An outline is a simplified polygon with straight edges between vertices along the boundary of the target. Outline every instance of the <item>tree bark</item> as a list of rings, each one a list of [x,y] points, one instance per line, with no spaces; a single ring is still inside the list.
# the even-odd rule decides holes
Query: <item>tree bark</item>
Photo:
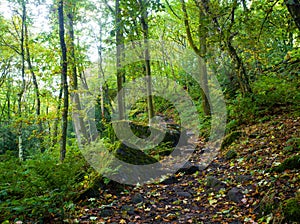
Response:
[[[37,122],[39,129],[39,139],[38,137],[39,142],[38,143],[42,153],[43,151],[44,153],[45,149],[42,143],[42,139],[43,127],[40,116],[41,114],[41,106],[40,93],[38,84],[37,80],[31,61],[31,57],[29,45],[29,38],[27,25],[27,21],[26,20],[24,25],[25,35],[25,42],[26,54],[26,58],[29,70],[31,74],[33,81],[35,94],[36,96],[36,107],[35,105],[36,111],[36,116]]]
[[[202,105],[204,112],[206,116],[212,115],[211,114],[209,103],[210,99],[209,93],[208,82],[207,61],[206,57],[207,53],[207,45],[208,31],[206,21],[206,16],[204,12],[204,8],[203,10],[200,5],[198,5],[199,13],[199,21],[198,32],[200,47],[200,52],[199,52],[201,57],[204,61],[204,63],[200,62],[201,68],[201,81],[202,87],[201,89]]]
[[[152,87],[151,70],[150,59],[149,46],[148,39],[149,33],[148,22],[148,18],[146,2],[142,1],[144,0],[139,0],[140,7],[141,11],[141,23],[143,35],[144,43],[144,53],[145,71],[146,85],[147,95],[148,115],[148,120],[149,124],[151,124],[151,120],[154,116],[154,110],[152,92]]]
[[[203,111],[205,116],[210,116],[211,110],[210,112],[209,97],[208,79],[207,74],[207,65],[205,57],[206,57],[207,49],[206,44],[207,34],[207,30],[202,30],[205,29],[205,24],[203,24],[203,20],[204,16],[203,12],[199,5],[196,3],[198,6],[200,11],[199,14],[199,18],[200,24],[198,28],[198,34],[200,42],[200,48],[197,47],[193,39],[191,32],[191,28],[190,28],[188,15],[185,2],[184,0],[181,0],[181,3],[184,16],[184,22],[186,30],[188,42],[194,51],[200,58],[204,59],[204,63],[200,63],[201,69],[200,80],[202,85],[200,91],[201,96],[202,100],[202,105]]]
[[[212,20],[214,24],[216,29],[218,30],[226,48],[232,60],[236,67],[238,84],[240,89],[242,93],[242,95],[246,95],[248,93],[252,93],[252,89],[251,88],[249,79],[247,75],[246,69],[242,60],[239,56],[235,48],[232,44],[232,40],[234,36],[234,35],[230,33],[235,21],[235,11],[237,7],[238,3],[237,0],[234,0],[232,10],[231,9],[230,23],[229,27],[226,32],[230,34],[226,37],[222,28],[219,23],[217,18],[212,16]],[[202,4],[204,8],[206,11],[207,15],[211,15],[211,12],[209,6],[209,0],[202,0]],[[230,79],[232,86],[234,86],[233,79]],[[247,8],[244,4],[244,9],[247,10]],[[245,3],[243,0],[243,4]]]
[[[69,95],[68,91],[67,72],[68,67],[67,58],[67,51],[65,39],[64,17],[64,2],[65,1],[61,0],[58,3],[58,12],[59,28],[59,32],[61,51],[61,80],[63,91],[63,99],[62,122],[62,133],[60,145],[60,158],[61,162],[65,159],[66,153],[67,134],[68,120],[68,113],[69,101],[68,99]]]
[[[61,116],[56,116],[53,127],[52,142],[52,146],[54,147],[58,141],[58,133],[59,117]],[[63,85],[61,82],[61,85],[58,98],[57,113],[58,114],[62,113],[61,112],[61,104],[63,92]]]
[[[292,0],[294,1],[289,0],[285,0],[285,3],[288,9],[288,10],[292,17],[295,22],[296,25],[300,32],[300,1],[298,0]]]
[[[238,83],[239,83],[241,91],[243,96],[245,96],[249,93],[252,93],[252,90],[250,84],[249,78],[247,74],[246,69],[242,60],[239,56],[236,50],[233,46],[232,44],[232,40],[234,36],[235,35],[231,34],[227,37],[226,43],[229,53],[233,61],[235,62],[236,66]],[[229,33],[235,21],[235,11],[238,5],[238,4],[237,0],[233,1],[233,5],[231,13],[231,23],[229,29]]]
[[[22,129],[23,125],[22,118],[22,100],[25,90],[26,81],[25,80],[25,49],[24,45],[25,35],[26,12],[26,4],[25,0],[23,0],[21,4],[22,4],[22,22],[21,27],[20,46],[21,60],[22,65],[21,72],[21,79],[22,81],[21,88],[18,94],[18,116],[19,120],[18,133],[18,142],[19,158],[22,162],[24,159],[24,151],[23,142]]]
[[[118,100],[118,108],[119,118],[120,120],[124,119],[125,106],[124,105],[124,93],[123,86],[124,76],[124,72],[122,68],[121,61],[124,42],[123,44],[123,27],[121,21],[121,15],[120,0],[116,0],[115,5],[115,16],[116,36],[116,45],[117,49],[116,56],[117,79]]]
[[[71,72],[71,91],[72,89],[71,97],[73,105],[73,111],[72,116],[76,134],[79,144],[83,145],[90,141],[89,140],[87,134],[86,127],[82,115],[80,114],[82,110],[81,109],[81,104],[78,92],[78,79],[76,62],[75,49],[74,25],[74,16],[72,10],[73,9],[70,9],[67,16],[68,17],[69,27],[68,31],[70,39],[69,43],[69,53],[70,51],[69,60],[69,64]]]

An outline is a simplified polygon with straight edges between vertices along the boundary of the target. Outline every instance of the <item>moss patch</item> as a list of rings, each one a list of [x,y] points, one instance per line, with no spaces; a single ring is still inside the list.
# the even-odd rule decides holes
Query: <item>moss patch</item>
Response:
[[[282,172],[288,169],[300,169],[300,155],[296,155],[286,159],[283,163],[278,166],[271,169],[271,171],[276,172]]]
[[[237,157],[238,154],[237,153],[235,150],[232,149],[230,150],[225,154],[225,158],[226,160],[230,160],[236,157]]]
[[[300,218],[300,197],[298,196],[299,197],[291,198],[285,201],[283,208],[284,215],[287,221],[298,222],[299,222]]]
[[[244,136],[245,133],[241,131],[235,131],[225,136],[225,139],[224,137],[223,141],[221,145],[221,150],[225,149],[226,148],[231,145],[234,141],[238,140],[240,137]]]

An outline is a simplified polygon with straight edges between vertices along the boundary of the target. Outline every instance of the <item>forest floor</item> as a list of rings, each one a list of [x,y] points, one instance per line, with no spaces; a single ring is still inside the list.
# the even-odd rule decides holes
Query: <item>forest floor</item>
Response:
[[[269,172],[268,169],[281,163],[287,158],[299,153],[299,145],[293,145],[293,139],[300,139],[300,117],[289,114],[283,114],[270,117],[265,121],[250,125],[244,125],[239,130],[246,134],[237,139],[233,143],[218,154],[206,169],[197,171],[191,174],[178,172],[164,182],[145,185],[137,187],[127,186],[120,193],[111,188],[101,191],[101,198],[91,198],[82,202],[77,206],[76,217],[68,221],[83,223],[215,223],[267,223],[272,220],[278,223],[283,219],[283,215],[280,204],[289,198],[293,197],[300,188],[300,177],[299,170],[288,169],[283,172]],[[190,161],[195,164],[200,162],[204,144],[201,140]],[[231,158],[226,157],[229,150],[237,153]]]

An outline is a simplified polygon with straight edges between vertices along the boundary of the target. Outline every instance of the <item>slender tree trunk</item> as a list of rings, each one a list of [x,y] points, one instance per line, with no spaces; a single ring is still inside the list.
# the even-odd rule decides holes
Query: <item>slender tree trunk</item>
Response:
[[[25,79],[25,53],[24,42],[25,34],[24,36],[25,31],[26,13],[26,4],[25,0],[23,0],[22,3],[22,17],[21,36],[20,41],[21,59],[22,63],[21,74],[21,79],[22,81],[21,88],[18,94],[18,116],[19,120],[18,133],[18,144],[19,154],[19,158],[22,162],[24,159],[24,151],[23,142],[22,129],[23,125],[22,118],[22,100],[25,90],[25,84],[26,86]]]
[[[124,119],[125,108],[124,103],[125,98],[124,93],[123,87],[124,77],[124,72],[122,68],[121,62],[123,45],[123,27],[121,21],[121,15],[120,0],[116,0],[115,5],[115,10],[116,38],[116,44],[117,50],[116,57],[117,77],[118,100],[118,108],[119,118],[120,120]]]
[[[237,79],[243,96],[247,95],[247,93],[252,93],[252,90],[250,85],[248,76],[246,70],[246,69],[242,60],[237,53],[235,48],[232,45],[231,41],[229,40],[228,39],[227,44],[228,50],[230,55],[232,59],[235,63],[236,65],[237,75]]]
[[[29,38],[27,25],[27,21],[25,21],[24,29],[25,31],[25,39],[26,57],[28,67],[32,76],[36,98],[36,106],[35,104],[36,112],[36,116],[37,122],[39,129],[39,141],[38,143],[42,153],[45,149],[43,146],[42,142],[43,126],[40,118],[41,112],[41,106],[40,93],[38,84],[36,76],[34,72],[33,67],[31,61],[31,57],[29,45]]]
[[[154,116],[154,110],[152,94],[152,83],[151,74],[150,57],[149,50],[148,35],[149,31],[148,24],[148,19],[146,2],[139,0],[139,2],[141,10],[142,15],[141,16],[141,24],[143,33],[144,45],[145,50],[144,50],[145,70],[146,82],[147,96],[148,114],[148,118],[149,124],[151,124],[151,120]]]
[[[201,44],[200,48],[197,47],[193,39],[190,28],[188,15],[185,2],[184,0],[180,0],[181,2],[183,12],[184,16],[184,22],[186,30],[188,42],[196,54],[203,59],[204,59],[204,63],[200,63],[201,69],[200,79],[202,87],[200,91],[201,94],[203,111],[205,116],[209,116],[210,114],[209,97],[209,93],[208,82],[206,62],[205,57],[207,52],[206,48],[206,44],[207,34],[202,32],[209,32],[206,30],[204,30],[206,25],[203,22],[204,15],[201,8],[198,3],[197,1],[196,4],[199,8],[200,12],[199,16],[200,24],[201,24],[198,28],[198,35],[200,39]]]
[[[234,62],[236,66],[237,73],[237,77],[240,88],[243,96],[247,95],[248,93],[252,93],[252,90],[250,84],[249,78],[247,74],[246,69],[244,65],[243,61],[239,56],[236,50],[232,44],[232,40],[234,36],[232,34],[227,37],[226,43],[227,49],[228,47],[229,54]],[[237,0],[233,1],[233,5],[231,13],[231,23],[229,28],[229,32],[230,31],[235,21],[235,11],[238,5],[238,4]]]
[[[60,145],[60,160],[62,161],[65,159],[66,153],[67,133],[68,121],[68,113],[69,101],[68,99],[69,95],[68,91],[67,72],[68,67],[67,58],[67,51],[65,39],[64,17],[64,2],[63,0],[59,0],[58,5],[59,30],[60,43],[61,49],[61,64],[62,68],[61,73],[61,80],[63,91],[64,100],[63,100],[62,121],[62,133]]]
[[[102,50],[102,24],[103,23],[99,22],[99,38],[98,55],[98,77],[100,81],[100,99],[101,117],[101,121],[104,122],[105,122],[105,116],[104,99],[104,88],[105,84],[104,73],[103,65]]]
[[[221,38],[224,42],[224,44],[228,53],[236,67],[238,84],[241,91],[244,96],[248,93],[252,93],[252,91],[246,69],[242,60],[239,56],[235,48],[232,44],[232,40],[234,36],[230,33],[235,21],[235,11],[238,5],[238,4],[237,0],[233,0],[233,5],[231,13],[229,29],[228,27],[227,32],[230,35],[226,37],[223,30],[218,21],[217,17],[213,17],[211,18],[215,26],[215,27],[220,33]],[[209,0],[201,0],[202,4],[207,16],[212,14],[209,7]],[[248,10],[245,4],[245,1],[242,1],[242,2],[245,12]],[[236,85],[232,81],[232,86]],[[232,77],[230,80],[233,81]]]
[[[69,50],[70,53],[69,58],[70,58],[69,62],[71,73],[72,73],[71,78],[72,82],[71,83],[71,91],[72,89],[71,97],[73,105],[73,111],[72,116],[76,134],[79,144],[83,145],[88,142],[88,138],[85,124],[81,112],[81,105],[79,96],[78,91],[78,79],[76,61],[75,50],[74,25],[74,18],[73,12],[69,12],[68,14],[69,30],[69,35],[70,39]]]
[[[211,115],[210,107],[209,103],[210,99],[209,93],[208,82],[207,61],[206,57],[207,53],[207,40],[208,34],[207,23],[207,19],[203,9],[202,9],[199,4],[199,21],[198,32],[200,47],[200,55],[201,57],[204,61],[204,63],[199,63],[201,66],[201,82],[202,86],[201,91],[202,105],[204,113],[204,115],[209,116]]]
[[[10,120],[11,118],[11,101],[10,97],[11,91],[11,84],[9,79],[8,84],[8,89],[6,93],[7,105],[7,119]]]
[[[61,107],[63,91],[63,85],[61,82],[61,85],[58,98],[57,113],[59,116],[56,117],[54,123],[53,129],[52,142],[52,146],[54,147],[58,141],[58,128],[60,116],[59,114],[61,113]]]

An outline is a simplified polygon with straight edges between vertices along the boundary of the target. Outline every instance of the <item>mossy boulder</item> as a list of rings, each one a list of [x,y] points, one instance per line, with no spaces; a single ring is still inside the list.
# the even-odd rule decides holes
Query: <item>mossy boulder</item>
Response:
[[[114,154],[115,154],[116,158],[125,162],[128,163],[136,165],[143,165],[152,164],[158,162],[156,159],[148,155],[139,149],[131,148],[124,144],[120,144],[122,145],[116,150]]]
[[[294,156],[293,156],[289,158],[288,158],[282,163],[278,166],[271,169],[271,171],[276,172],[282,172],[288,169],[300,169],[300,155],[296,155]]]
[[[160,142],[162,144],[165,146],[176,147],[179,143],[183,145],[187,143],[187,136],[186,131],[182,129],[179,125],[175,124],[165,124],[159,127],[150,126],[146,124],[129,121],[123,120],[121,121],[117,121],[113,122],[113,126],[115,130],[118,134],[117,137],[121,137],[122,141],[123,140],[129,139],[133,137],[137,137],[137,142],[134,143],[139,145],[139,141],[142,141],[146,139],[150,142],[154,141],[158,138],[163,137]],[[127,131],[129,126],[131,132]],[[152,133],[152,139],[150,137]]]
[[[286,221],[295,222],[299,222],[300,218],[300,198],[298,195],[298,197],[287,199],[289,200],[286,200],[283,206],[283,211]]]
[[[208,188],[210,190],[217,192],[221,189],[226,187],[226,184],[215,177],[213,176],[208,176],[206,179],[206,188]]]
[[[113,125],[115,132],[115,139],[119,139],[122,143],[115,151],[115,156],[119,159],[123,161],[131,164],[140,165],[152,164],[158,161],[152,157],[160,158],[162,156],[167,156],[173,152],[175,146],[187,144],[187,138],[186,131],[181,131],[181,126],[174,124],[164,124],[164,126],[158,128],[140,123],[129,121],[115,121]],[[152,142],[153,146],[150,146]]]
[[[226,148],[232,144],[232,143],[240,138],[245,135],[245,133],[241,131],[236,131],[232,132],[224,137],[224,138],[221,145],[221,150],[225,149]]]
[[[225,154],[225,158],[226,160],[230,160],[236,157],[237,157],[238,154],[237,153],[235,150],[232,149],[230,150]]]

